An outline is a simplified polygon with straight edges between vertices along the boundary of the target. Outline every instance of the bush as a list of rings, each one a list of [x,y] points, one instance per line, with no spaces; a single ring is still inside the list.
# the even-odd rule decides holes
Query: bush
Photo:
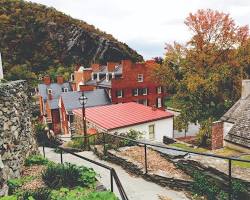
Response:
[[[78,187],[71,190],[67,188],[62,188],[59,190],[53,190],[51,193],[51,200],[69,200],[73,199],[82,200],[118,200],[118,198],[112,193],[107,191],[103,192],[92,192],[86,188]]]
[[[198,145],[198,146],[207,147],[211,146],[211,140],[212,124],[213,120],[214,119],[210,118],[209,119],[201,123],[201,127],[196,137]]]
[[[23,182],[21,179],[9,179],[7,182],[7,184],[9,188],[9,194],[14,194],[15,191],[22,186]]]
[[[202,195],[206,195],[208,199],[208,200],[212,200],[216,199],[216,197],[220,190],[217,185],[208,180],[208,178],[206,176],[199,172],[195,171],[193,174],[193,176],[194,182],[192,186],[193,190],[196,194]]]
[[[0,197],[0,200],[18,200],[18,197],[14,195],[10,195],[12,196],[8,196]]]
[[[247,190],[245,185],[241,182],[237,180],[236,181],[232,181],[232,189],[233,193],[232,196],[233,194],[233,199],[237,200],[246,199],[250,197],[248,196],[247,198]]]
[[[55,164],[51,163],[46,170],[42,175],[42,177],[44,181],[49,187],[54,188],[67,187],[71,188],[77,186],[79,186],[90,187],[94,185],[96,181],[96,174],[94,170],[93,169],[81,166],[77,166],[69,163],[61,164]]]
[[[24,184],[34,179],[34,176],[27,176],[25,177],[24,177],[16,179],[9,179],[7,182],[7,184],[9,188],[9,193],[10,195],[15,194],[17,194],[19,188]]]
[[[84,138],[75,138],[73,139],[67,143],[67,146],[72,148],[79,149],[85,149],[84,140]]]
[[[25,166],[38,165],[47,165],[49,162],[49,160],[40,155],[31,155],[33,156],[29,156],[25,161]]]
[[[22,195],[20,199],[23,200],[48,200],[52,199],[50,197],[51,191],[49,189],[45,188],[41,188],[31,191],[25,191]]]

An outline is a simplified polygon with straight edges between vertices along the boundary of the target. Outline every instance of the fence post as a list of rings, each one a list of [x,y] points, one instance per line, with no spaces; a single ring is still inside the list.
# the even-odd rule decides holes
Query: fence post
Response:
[[[63,156],[62,149],[60,149],[60,152],[61,164],[63,164]]]
[[[45,159],[45,146],[43,142],[43,156]]]
[[[147,164],[147,147],[145,143],[144,145],[144,149],[145,163],[145,173],[147,174],[148,173]]]
[[[228,170],[229,180],[229,200],[233,199],[232,198],[232,173],[231,175],[232,171],[232,161],[229,157],[229,159],[228,162],[229,160],[228,167],[229,167],[228,169],[229,171]]]
[[[103,149],[104,153],[103,151],[105,157],[106,154],[106,146],[105,137],[105,133],[103,131]]]
[[[113,170],[110,170],[110,180],[111,188],[111,192],[113,192]]]

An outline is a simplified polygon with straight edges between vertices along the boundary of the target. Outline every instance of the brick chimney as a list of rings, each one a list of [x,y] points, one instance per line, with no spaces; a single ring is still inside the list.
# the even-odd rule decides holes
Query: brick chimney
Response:
[[[98,72],[100,69],[100,64],[95,63],[91,65],[91,67],[93,71],[94,72]]]
[[[92,68],[89,68],[85,69],[82,73],[82,79],[84,83],[85,83],[90,80],[91,80],[92,76],[92,72],[93,72]]]
[[[223,147],[223,137],[224,123],[221,121],[215,121],[217,122],[213,122],[212,126],[211,141],[211,146],[212,150],[219,149]]]
[[[63,76],[59,75],[55,78],[57,78],[57,83],[59,84],[63,84],[64,83],[64,79]]]
[[[119,63],[111,62],[107,62],[107,68],[108,72],[113,72],[115,70],[115,66],[119,65],[117,64]]]
[[[247,80],[242,80],[242,88],[241,97],[242,99],[246,99],[250,94],[250,79],[245,79]]]
[[[48,85],[51,84],[51,80],[49,75],[45,75],[43,78],[43,80],[44,84]]]

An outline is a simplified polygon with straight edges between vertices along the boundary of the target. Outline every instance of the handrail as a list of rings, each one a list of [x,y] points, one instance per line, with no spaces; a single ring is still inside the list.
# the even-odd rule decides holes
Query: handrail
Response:
[[[190,151],[182,149],[174,148],[175,147],[170,147],[154,144],[147,142],[135,140],[122,136],[112,134],[108,133],[105,133],[105,134],[116,137],[122,139],[130,140],[131,141],[138,144],[142,144],[150,146],[152,146],[165,149],[174,150],[182,152],[195,154],[200,155],[211,157],[215,157],[217,158],[237,161],[246,162],[250,163],[250,160],[240,159],[232,157],[221,156],[212,154],[198,152]]]
[[[124,189],[116,172],[115,169],[109,166],[90,159],[83,156],[77,154],[73,152],[62,147],[58,146],[58,149],[60,149],[61,165],[63,162],[63,155],[62,153],[63,151],[70,154],[82,159],[99,166],[104,168],[110,171],[111,188],[111,192],[113,192],[113,179],[114,179],[118,190],[120,195],[122,199],[123,200],[129,200]],[[44,146],[43,144],[43,152],[45,158],[45,153]]]

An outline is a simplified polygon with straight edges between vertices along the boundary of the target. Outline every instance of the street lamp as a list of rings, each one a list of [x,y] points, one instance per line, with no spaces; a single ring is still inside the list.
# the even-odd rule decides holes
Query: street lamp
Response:
[[[87,102],[88,98],[84,95],[84,92],[81,93],[83,94],[79,97],[79,101],[82,106],[82,114],[83,122],[84,138],[84,146],[86,149],[87,145],[87,132],[86,121],[85,110],[85,106]]]

